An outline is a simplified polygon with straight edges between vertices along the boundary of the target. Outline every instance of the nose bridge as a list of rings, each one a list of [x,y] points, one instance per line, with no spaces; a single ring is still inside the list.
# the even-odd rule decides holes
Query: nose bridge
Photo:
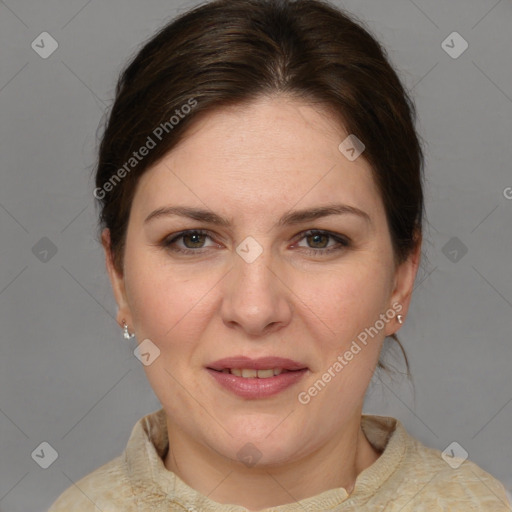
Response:
[[[271,290],[267,290],[271,284],[269,275],[272,275],[271,269],[273,265],[272,258],[272,251],[268,246],[263,247],[259,242],[243,241],[236,249],[237,255],[234,262],[234,272],[236,273],[239,284],[258,291],[264,291],[268,293]]]
[[[236,249],[236,255],[234,263],[235,285],[232,289],[238,296],[240,303],[252,304],[261,308],[267,303],[274,299],[275,292],[271,278],[273,274],[270,269],[274,266],[272,252],[270,245],[262,241],[261,242],[252,237],[248,237],[238,245]]]
[[[230,273],[230,280],[223,297],[222,313],[224,322],[233,325],[237,325],[252,334],[261,333],[271,325],[276,326],[286,324],[289,320],[291,311],[286,292],[286,287],[282,286],[281,281],[275,274],[276,262],[270,244],[266,244],[263,240],[259,241],[252,237],[247,237],[236,248],[233,267]]]

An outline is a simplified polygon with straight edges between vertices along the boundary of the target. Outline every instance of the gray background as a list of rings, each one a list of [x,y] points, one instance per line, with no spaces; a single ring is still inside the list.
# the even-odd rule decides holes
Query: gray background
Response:
[[[44,511],[65,488],[122,452],[135,421],[160,407],[133,352],[136,341],[126,342],[115,320],[116,306],[106,274],[101,246],[95,242],[96,214],[92,193],[97,128],[113,96],[115,80],[127,58],[165,22],[194,3],[165,0],[6,0],[0,3],[0,313],[1,335],[0,386],[0,511]],[[428,445],[442,450],[455,440],[469,452],[469,458],[501,480],[512,492],[512,389],[511,374],[512,290],[511,255],[512,183],[512,6],[510,1],[427,0],[336,1],[363,20],[384,45],[419,108],[418,130],[426,142],[426,194],[428,222],[423,250],[424,257],[409,314],[400,335],[411,361],[416,393],[407,381],[378,374],[370,386],[364,412],[399,417],[411,434]],[[59,453],[56,462],[43,470],[30,455],[45,440]],[[45,30],[57,40],[59,48],[45,60],[30,45]],[[455,60],[441,47],[444,40],[457,30],[470,46]],[[46,237],[55,245],[56,254],[41,252],[50,245]]]

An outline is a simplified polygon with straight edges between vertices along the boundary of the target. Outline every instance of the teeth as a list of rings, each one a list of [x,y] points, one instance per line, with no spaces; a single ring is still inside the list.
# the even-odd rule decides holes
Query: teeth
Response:
[[[272,377],[274,376],[274,372],[273,369],[269,369],[267,370],[258,370],[257,373],[258,378],[267,378]]]
[[[230,373],[237,376],[245,378],[269,378],[281,374],[284,370],[280,368],[268,369],[259,370],[251,369],[237,369],[235,368],[230,370],[228,369],[223,370],[224,373]]]

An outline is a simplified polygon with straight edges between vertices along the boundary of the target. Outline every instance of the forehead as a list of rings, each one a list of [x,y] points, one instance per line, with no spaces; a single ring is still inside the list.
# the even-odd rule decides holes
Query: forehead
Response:
[[[208,113],[193,124],[182,141],[159,162],[140,178],[132,207],[143,215],[155,208],[178,202],[225,211],[229,217],[231,207],[240,215],[261,215],[265,212],[277,213],[296,205],[301,208],[327,203],[342,202],[365,210],[373,217],[383,213],[383,207],[369,164],[362,156],[353,161],[348,160],[338,149],[339,144],[349,135],[338,121],[324,108],[307,104],[293,98],[262,98],[243,106],[224,108]]]

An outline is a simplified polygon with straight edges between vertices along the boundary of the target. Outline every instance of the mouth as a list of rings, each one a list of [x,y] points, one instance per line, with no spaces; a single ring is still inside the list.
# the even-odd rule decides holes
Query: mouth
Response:
[[[242,356],[237,356],[216,361],[205,367],[208,372],[221,387],[245,399],[259,399],[268,397],[278,394],[296,383],[309,371],[307,365],[290,359],[278,357],[268,357],[253,359]]]

